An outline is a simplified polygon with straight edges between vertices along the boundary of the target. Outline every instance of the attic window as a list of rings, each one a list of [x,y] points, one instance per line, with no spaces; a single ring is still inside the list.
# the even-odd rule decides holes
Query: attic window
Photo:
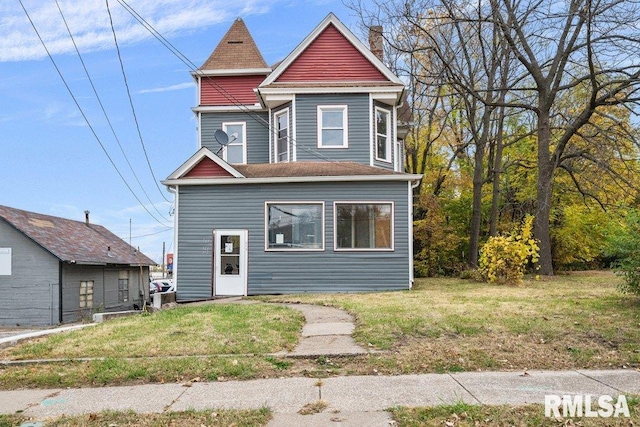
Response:
[[[227,44],[243,44],[243,41],[241,40],[232,40],[227,42],[229,43]]]

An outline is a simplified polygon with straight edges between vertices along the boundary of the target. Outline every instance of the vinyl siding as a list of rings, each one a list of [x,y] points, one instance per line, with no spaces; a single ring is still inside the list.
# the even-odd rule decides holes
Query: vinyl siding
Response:
[[[248,294],[267,294],[317,292],[370,291],[408,289],[410,280],[408,209],[408,187],[406,182],[363,182],[359,183],[315,183],[205,186],[179,187],[178,228],[177,296],[179,300],[206,299],[212,296],[211,280],[212,274],[212,230],[217,229],[248,229]],[[334,247],[334,201],[394,201],[394,250],[381,252],[335,252]],[[265,201],[286,201],[325,202],[325,230],[324,235],[325,250],[321,252],[265,252]]]
[[[245,122],[247,135],[247,163],[269,163],[269,120],[268,113],[264,112],[257,112],[245,113],[241,112],[233,113],[201,113],[200,127],[201,145],[208,148],[216,154],[221,147],[214,138],[215,131],[222,129],[222,123],[227,122]]]
[[[297,161],[353,161],[365,164],[370,164],[370,132],[366,132],[370,127],[370,117],[369,98],[368,94],[342,94],[338,95],[297,95],[295,114],[297,136],[296,141]],[[318,105],[348,105],[348,148],[318,148],[317,119],[317,109]]]
[[[50,325],[59,323],[59,310],[58,306],[59,298],[59,260],[0,218],[0,248],[12,248],[12,271],[10,276],[0,275],[0,325],[9,326],[37,326]]]

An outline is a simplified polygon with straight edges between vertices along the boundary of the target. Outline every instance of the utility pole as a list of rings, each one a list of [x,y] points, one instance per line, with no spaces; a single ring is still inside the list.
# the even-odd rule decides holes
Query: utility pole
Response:
[[[164,279],[166,277],[165,268],[165,242],[163,242],[162,259],[162,275]]]

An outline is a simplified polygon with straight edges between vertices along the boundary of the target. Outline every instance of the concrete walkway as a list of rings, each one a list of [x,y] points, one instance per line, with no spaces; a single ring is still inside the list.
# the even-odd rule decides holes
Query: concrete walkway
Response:
[[[518,405],[544,402],[544,395],[589,394],[595,396],[605,395],[640,394],[640,372],[632,370],[578,371],[531,371],[527,375],[513,372],[478,372],[390,376],[362,376],[336,377],[319,380],[308,378],[288,378],[187,384],[154,384],[135,386],[67,389],[0,391],[0,414],[20,413],[41,420],[56,416],[92,413],[107,410],[119,411],[132,410],[140,413],[173,411],[219,409],[244,409],[268,407],[274,411],[274,417],[268,426],[333,426],[389,426],[390,415],[384,411],[392,406],[431,406],[460,403],[495,405],[501,404]],[[314,415],[301,415],[297,413],[305,406],[319,400],[326,402],[327,406],[322,413]]]
[[[301,311],[305,317],[305,324],[302,331],[301,339],[292,352],[281,352],[274,355],[304,357],[328,355],[349,355],[366,354],[370,351],[355,343],[352,334],[355,328],[353,317],[345,311],[331,307],[305,304],[284,304],[289,308]]]

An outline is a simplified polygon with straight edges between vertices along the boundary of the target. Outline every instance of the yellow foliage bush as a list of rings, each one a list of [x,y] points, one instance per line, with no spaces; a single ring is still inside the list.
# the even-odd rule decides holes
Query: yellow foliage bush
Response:
[[[518,284],[522,282],[526,268],[529,262],[537,262],[539,258],[539,247],[533,236],[533,216],[527,215],[523,221],[522,225],[507,235],[492,236],[483,246],[480,253],[479,266],[479,272],[482,278],[490,283]]]

